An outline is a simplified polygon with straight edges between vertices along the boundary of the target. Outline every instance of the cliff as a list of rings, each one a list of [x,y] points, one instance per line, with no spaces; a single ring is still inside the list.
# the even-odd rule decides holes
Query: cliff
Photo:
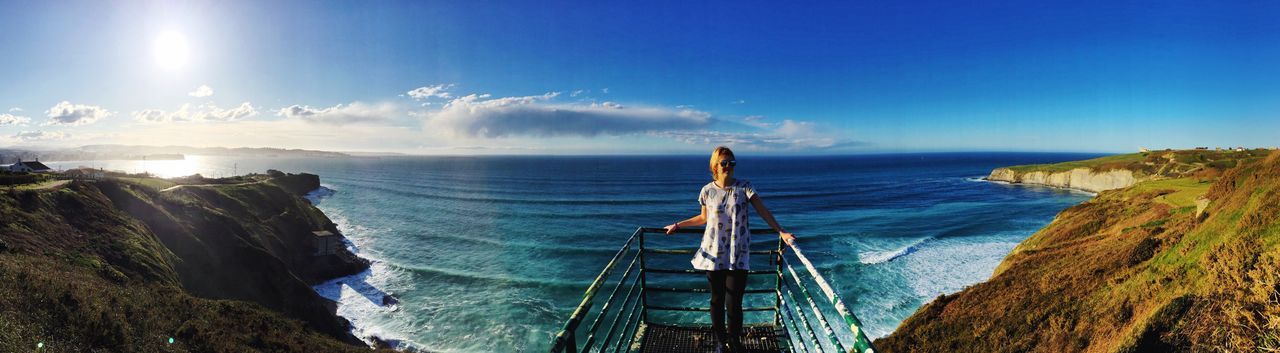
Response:
[[[1140,181],[1131,187],[1101,192],[1096,198],[1063,211],[1051,223],[1023,242],[1002,262],[990,279],[954,294],[940,296],[905,320],[894,333],[875,342],[881,352],[1211,352],[1272,351],[1280,349],[1280,214],[1280,151],[1261,158],[1243,157],[1214,177],[1207,175]]]
[[[319,181],[314,175],[282,175],[241,178],[236,185],[191,185],[160,192],[166,181],[157,179],[113,178],[96,181],[76,181],[59,190],[10,191],[0,195],[0,283],[7,283],[0,288],[0,351],[26,351],[43,342],[46,351],[182,351],[205,352],[278,351],[285,352],[366,352],[370,350],[349,334],[346,321],[332,314],[332,303],[318,296],[307,284],[364,270],[369,264],[342,248],[337,255],[314,256],[311,230],[338,231],[332,222],[298,194],[298,189]]]
[[[1027,165],[997,168],[990,173],[987,180],[1059,187],[1098,192],[1129,187],[1142,181],[1178,178],[1194,176],[1209,177],[1217,175],[1241,162],[1257,161],[1270,151],[1262,149],[1244,151],[1174,150],[1115,155],[1082,161],[1075,161],[1053,164]]]
[[[1094,171],[1088,168],[1078,168],[1067,171],[1053,173],[1042,171],[1019,173],[1007,168],[999,168],[992,171],[987,180],[1017,183],[1034,184],[1075,189],[1092,192],[1097,192],[1127,187],[1136,183],[1138,179],[1131,170],[1124,170]]]

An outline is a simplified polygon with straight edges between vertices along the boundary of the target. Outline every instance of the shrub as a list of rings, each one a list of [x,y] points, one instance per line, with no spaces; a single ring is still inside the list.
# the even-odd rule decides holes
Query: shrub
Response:
[[[1155,253],[1160,244],[1159,240],[1152,238],[1146,238],[1142,240],[1130,251],[1127,262],[1128,266],[1133,266],[1141,263],[1152,257]]]

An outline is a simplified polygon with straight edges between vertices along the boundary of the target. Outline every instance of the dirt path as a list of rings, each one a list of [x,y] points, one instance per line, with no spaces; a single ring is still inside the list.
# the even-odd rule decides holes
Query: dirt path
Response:
[[[243,183],[217,184],[197,184],[177,185],[162,189],[158,191],[162,192],[166,192],[174,190],[183,187],[191,187],[214,186],[223,186],[240,185],[244,185],[260,183],[267,181],[268,180],[260,180],[256,181]]]
[[[54,181],[48,181],[40,184],[34,185],[26,185],[17,187],[18,190],[55,190],[65,186],[71,182],[71,180],[56,180]]]

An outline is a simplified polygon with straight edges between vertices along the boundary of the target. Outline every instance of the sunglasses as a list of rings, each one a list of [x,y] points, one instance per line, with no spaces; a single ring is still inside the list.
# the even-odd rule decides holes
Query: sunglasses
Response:
[[[725,167],[736,166],[737,163],[736,160],[722,160],[718,162],[721,167]]]

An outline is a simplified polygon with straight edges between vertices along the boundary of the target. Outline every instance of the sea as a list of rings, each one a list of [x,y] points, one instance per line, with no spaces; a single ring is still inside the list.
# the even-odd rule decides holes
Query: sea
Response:
[[[188,156],[180,161],[81,161],[46,163],[56,169],[84,166],[170,177],[200,173],[208,178],[273,170],[319,174],[323,188],[308,196],[333,220],[358,254],[373,261],[370,271],[313,285],[317,292],[339,302],[338,314],[350,320],[358,337],[376,337],[407,347],[440,352],[544,352],[582,298],[583,292],[637,227],[660,227],[698,214],[698,190],[710,180],[707,156],[425,156],[317,158]],[[1011,165],[1058,162],[1099,157],[1082,153],[971,153],[965,152],[830,156],[757,156],[740,152],[736,177],[752,181],[763,202],[785,228],[797,235],[800,247],[834,287],[873,338],[885,336],[920,307],[939,295],[956,292],[988,278],[997,265],[1017,244],[1050,222],[1059,211],[1093,197],[1087,192],[982,181],[993,168]],[[696,248],[700,234],[665,238],[676,247]],[[769,227],[753,212],[750,221],[754,229]],[[689,266],[686,258],[668,260],[670,266]],[[705,322],[705,313],[683,318]],[[768,267],[767,261],[754,260],[753,266]],[[758,235],[757,243],[775,241]],[[398,300],[393,304],[383,301],[389,295]]]

